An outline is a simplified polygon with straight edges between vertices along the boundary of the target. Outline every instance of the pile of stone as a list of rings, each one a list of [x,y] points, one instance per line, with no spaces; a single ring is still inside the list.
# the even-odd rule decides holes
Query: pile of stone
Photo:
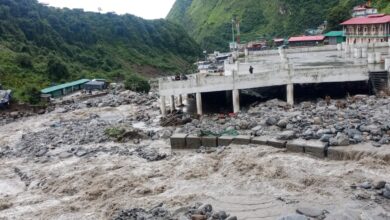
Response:
[[[352,185],[351,188],[357,190],[365,190],[363,191],[358,191],[355,196],[359,199],[369,199],[376,196],[377,195],[384,197],[382,198],[390,199],[390,182],[386,184],[386,181],[377,181],[373,182],[367,181],[357,185],[355,184]]]
[[[271,100],[267,102],[252,105],[247,112],[240,113],[233,117],[226,116],[222,117],[218,115],[206,116],[201,120],[195,120],[186,124],[176,132],[191,134],[200,134],[202,130],[208,130],[217,133],[234,129],[243,135],[262,136],[276,136],[277,139],[288,140],[299,138],[307,140],[320,140],[327,143],[331,146],[343,146],[365,142],[372,142],[374,146],[378,147],[389,143],[390,139],[390,119],[388,116],[390,113],[390,99],[364,95],[357,95],[345,100],[319,100],[316,102],[302,102],[291,109],[286,102],[278,100]]]
[[[95,107],[117,107],[122,105],[133,104],[147,106],[152,106],[153,103],[157,101],[158,95],[155,93],[146,94],[133,92],[128,90],[126,90],[119,93],[110,93],[106,95],[85,100],[77,100],[77,99],[70,101],[65,102],[57,105],[57,111],[67,112],[72,110],[79,109]]]
[[[237,220],[237,217],[230,215],[223,211],[214,211],[212,206],[209,204],[204,204],[198,203],[190,207],[185,207],[179,209],[173,213],[169,212],[166,208],[165,209],[163,203],[149,210],[138,208],[131,209],[125,210],[120,211],[114,219],[117,220],[137,220],[141,219],[148,220],[169,220],[176,219],[187,220],[185,219],[192,220]]]

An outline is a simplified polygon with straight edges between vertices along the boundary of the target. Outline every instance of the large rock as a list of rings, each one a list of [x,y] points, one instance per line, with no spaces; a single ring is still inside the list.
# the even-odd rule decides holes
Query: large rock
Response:
[[[348,146],[350,144],[348,136],[347,136],[344,134],[339,132],[336,137],[337,145],[338,146]]]
[[[309,218],[303,215],[297,214],[293,214],[289,215],[278,218],[278,220],[309,220]]]
[[[305,215],[305,216],[314,218],[318,218],[324,215],[324,211],[321,209],[319,209],[311,207],[301,207],[299,208],[295,211],[299,214]]]
[[[270,117],[266,120],[266,124],[270,126],[275,125],[278,123],[278,119],[274,117]]]
[[[283,140],[290,140],[296,137],[295,132],[291,130],[286,130],[288,131],[284,131],[280,133],[279,132],[278,139]]]

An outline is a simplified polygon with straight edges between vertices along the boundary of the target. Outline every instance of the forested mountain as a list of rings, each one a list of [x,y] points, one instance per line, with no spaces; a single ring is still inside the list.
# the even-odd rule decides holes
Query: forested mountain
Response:
[[[112,13],[104,14],[85,12],[81,10],[59,9],[42,5],[35,0],[0,0],[0,83],[5,87],[16,90],[16,97],[23,100],[27,93],[34,91],[48,85],[53,82],[59,82],[86,77],[122,78],[135,73],[150,75],[183,71],[194,61],[201,51],[196,42],[178,25],[163,19],[157,20],[145,20],[135,16],[127,15],[120,16]]]
[[[270,38],[275,37],[286,37],[297,34],[301,34],[307,29],[312,28],[316,28],[326,20],[328,21],[330,29],[337,29],[339,22],[350,16],[351,10],[355,5],[366,2],[363,0],[177,0],[166,19],[182,25],[188,32],[204,49],[213,50],[217,49],[222,50],[228,48],[228,43],[232,38],[232,27],[231,22],[232,18],[236,16],[240,19],[241,23],[242,40],[247,41],[262,37]],[[390,13],[390,0],[373,0],[374,5],[379,7],[382,11],[386,11]]]

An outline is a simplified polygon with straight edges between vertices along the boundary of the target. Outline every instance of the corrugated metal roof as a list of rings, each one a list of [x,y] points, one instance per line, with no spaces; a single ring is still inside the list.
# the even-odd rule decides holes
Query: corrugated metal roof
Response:
[[[328,37],[339,37],[344,36],[344,32],[342,31],[332,31],[327,33],[323,36]]]
[[[62,84],[47,88],[41,90],[41,93],[45,93],[43,94],[49,93],[66,88],[78,85],[84,84],[90,81],[89,79],[81,79],[76,81],[75,81],[63,84]]]
[[[317,36],[305,36],[293,37],[289,38],[289,40],[287,41],[291,42],[308,41],[320,41],[324,40],[325,36],[319,35]]]
[[[348,20],[340,24],[342,25],[346,25],[365,24],[375,24],[390,23],[390,15],[378,14],[376,15],[372,15],[365,17],[356,17]]]

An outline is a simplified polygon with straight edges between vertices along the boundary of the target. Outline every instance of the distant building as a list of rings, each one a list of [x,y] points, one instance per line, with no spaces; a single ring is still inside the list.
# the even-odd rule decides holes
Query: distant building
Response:
[[[55,98],[67,95],[76,91],[80,90],[84,88],[84,84],[90,81],[89,79],[82,79],[80,80],[79,80],[63,84],[47,88],[46,88],[40,91],[44,95],[49,95],[53,98]]]
[[[273,39],[274,46],[278,47],[284,45],[285,41],[285,39],[281,38],[277,38]]]
[[[346,36],[346,40],[348,44],[356,44],[378,42],[385,42],[389,41],[390,33],[390,15],[380,14],[376,14],[363,17],[355,17],[348,20],[340,24],[343,26],[345,35]]]
[[[298,46],[313,46],[322,45],[324,44],[325,36],[321,35],[316,35],[318,36],[301,36],[293,37],[289,38],[288,43],[289,41],[289,46],[293,46],[291,47]]]
[[[353,9],[352,17],[364,17],[375,14],[378,14],[378,10],[375,8],[371,7],[371,4],[369,3],[365,4],[364,4],[356,6]]]
[[[2,108],[8,105],[9,105],[9,104],[11,100],[11,92],[13,91],[9,90],[0,90],[0,108]]]
[[[336,45],[338,44],[346,41],[346,39],[343,31],[333,31],[326,33],[324,36],[326,37],[326,41],[327,41],[329,45]]]
[[[103,90],[107,88],[107,82],[105,80],[101,79],[96,79],[91,81],[90,81],[84,84],[84,89],[89,91],[98,90]]]

